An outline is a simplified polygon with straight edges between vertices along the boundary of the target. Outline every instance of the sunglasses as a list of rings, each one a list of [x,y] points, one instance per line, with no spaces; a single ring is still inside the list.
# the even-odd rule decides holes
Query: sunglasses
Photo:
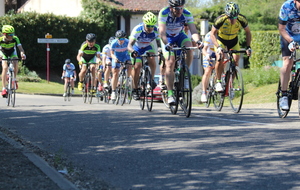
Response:
[[[126,39],[124,38],[118,38],[118,40],[122,40],[121,41]]]
[[[147,28],[154,28],[156,26],[154,25],[146,25]]]
[[[237,17],[230,17],[231,20],[237,19]]]
[[[173,9],[175,9],[177,11],[183,10],[183,7],[173,7]]]
[[[6,35],[10,36],[14,36],[14,33],[7,33]]]

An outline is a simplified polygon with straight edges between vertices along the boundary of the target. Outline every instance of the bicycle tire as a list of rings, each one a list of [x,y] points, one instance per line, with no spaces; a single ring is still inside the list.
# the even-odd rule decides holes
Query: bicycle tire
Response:
[[[132,84],[132,79],[131,78],[127,78],[126,88],[127,88],[126,92],[127,92],[126,96],[126,100],[127,104],[131,104],[132,98],[132,89],[133,91]]]
[[[244,94],[244,86],[242,73],[239,67],[237,66],[234,67],[227,78],[226,84],[228,84],[228,93],[231,107],[234,112],[235,113],[239,113],[242,107]]]
[[[68,83],[67,90],[67,97],[68,101],[71,101],[71,96],[72,96],[71,92],[71,88],[70,83]]]
[[[151,70],[147,69],[145,73],[145,84],[147,84],[146,86],[146,90],[145,95],[147,107],[148,111],[151,112],[153,107],[153,83],[152,79]]]
[[[9,71],[10,72],[11,72],[8,78],[7,91],[7,106],[10,106],[12,99],[12,84],[13,72]]]
[[[216,74],[215,73],[213,70],[212,73],[209,79],[208,87],[206,97],[207,95],[207,102],[205,104],[206,108],[209,108],[210,104],[212,101],[213,97],[213,93],[214,89],[215,81],[214,79]]]
[[[167,89],[162,89],[161,92],[162,99],[164,104],[167,108],[171,108],[170,107],[168,103],[168,93]]]
[[[128,79],[127,76],[127,72],[125,71],[122,72],[120,87],[120,105],[123,106],[125,102],[127,90],[126,85]]]
[[[281,83],[280,78],[278,84],[278,89],[276,93],[277,99],[277,108],[278,116],[281,118],[285,118],[288,114],[290,110],[282,110],[280,107],[280,98],[282,97],[281,92]],[[288,94],[288,104],[290,108],[292,102],[292,98],[290,94]],[[289,88],[288,91],[289,93]]]
[[[171,104],[169,104],[169,106],[170,110],[173,115],[177,114],[178,109],[179,95],[179,82],[175,82],[174,85],[173,93],[175,101],[175,103]]]
[[[187,66],[185,64],[184,68],[181,69],[180,74],[180,95],[179,102],[180,106],[183,110],[187,118],[190,117],[192,106],[192,93],[191,78],[189,70]]]
[[[224,90],[223,92],[216,92],[214,87],[212,88],[214,88],[212,96],[215,109],[218,111],[221,111],[223,107],[225,96]],[[226,79],[229,75],[229,71],[227,71],[224,77],[223,73],[221,78],[223,89],[225,89],[225,83]],[[214,78],[214,82],[216,79],[217,78]],[[215,81],[214,84],[216,83]]]
[[[140,101],[139,99],[140,109],[143,110],[144,110],[145,104],[145,93],[146,85],[144,79],[145,81],[144,74],[144,70],[143,72],[140,76],[139,85],[139,91]]]

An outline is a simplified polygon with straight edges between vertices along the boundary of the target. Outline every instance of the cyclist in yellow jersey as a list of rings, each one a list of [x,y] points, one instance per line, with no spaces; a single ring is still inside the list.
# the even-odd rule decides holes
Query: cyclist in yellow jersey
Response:
[[[82,91],[83,79],[88,67],[87,65],[90,64],[90,68],[92,75],[93,80],[91,82],[92,89],[91,90],[93,93],[96,92],[95,81],[95,67],[97,63],[101,60],[100,53],[100,45],[96,44],[96,36],[94,33],[90,33],[86,35],[86,41],[82,43],[77,56],[77,60],[81,66],[81,69],[79,75],[78,90]]]
[[[241,28],[245,29],[246,34],[247,54],[249,57],[251,54],[251,32],[249,27],[248,22],[245,16],[239,13],[239,6],[235,3],[231,2],[226,4],[225,9],[225,13],[216,18],[216,19],[211,30],[211,38],[213,43],[215,47],[216,57],[216,64],[215,69],[216,67],[217,82],[215,87],[216,91],[223,91],[223,88],[221,84],[221,75],[224,70],[224,63],[223,65],[224,57],[224,50],[227,49],[240,50],[238,38],[238,33]],[[240,56],[238,53],[233,55],[236,64],[238,67],[238,61]]]
[[[15,31],[14,27],[10,25],[3,25],[2,30],[2,34],[4,35],[0,37],[0,61],[2,61],[2,97],[6,97],[7,92],[5,86],[6,88],[6,74],[8,70],[8,64],[6,60],[2,60],[2,58],[5,59],[9,58],[16,59],[18,58],[17,52],[15,47],[18,47],[21,56],[24,61],[26,58],[26,56],[23,48],[18,37],[14,35]],[[16,77],[18,72],[18,62],[19,61],[15,60],[13,61],[14,67],[14,74],[15,78],[12,80],[15,81],[15,88],[17,89]]]

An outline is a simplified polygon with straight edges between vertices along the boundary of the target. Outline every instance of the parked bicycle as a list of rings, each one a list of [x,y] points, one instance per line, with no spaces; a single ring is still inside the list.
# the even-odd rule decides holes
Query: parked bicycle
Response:
[[[7,85],[6,87],[7,91],[6,100],[7,106],[11,106],[10,105],[13,107],[15,106],[16,94],[16,88],[17,90],[16,82],[13,80],[15,79],[14,72],[14,65],[13,61],[18,60],[18,61],[21,59],[14,59],[8,58],[6,59],[1,59],[7,61],[9,67],[8,68],[6,80],[7,80]]]
[[[90,69],[90,64],[89,62],[87,70],[85,74],[83,84],[82,95],[84,103],[88,103],[87,102],[90,104],[92,103],[92,99],[95,93],[94,94],[92,90],[94,90],[91,85],[91,81],[94,80],[92,76],[92,73]]]
[[[297,58],[296,53],[297,48],[298,50],[299,48],[299,44],[296,45],[296,50],[293,52],[292,53],[290,57],[290,59],[293,59],[293,65],[291,69],[290,80],[289,85],[287,90],[288,104],[290,108],[293,100],[298,100],[298,108],[299,118],[300,116],[300,94],[299,90],[300,82],[300,76],[299,71],[300,73],[300,68],[297,68],[297,71],[296,68],[296,64],[299,60],[300,62],[300,58]],[[281,80],[279,79],[278,85],[278,89],[276,93],[277,99],[277,108],[278,114],[280,118],[285,118],[288,114],[290,110],[282,110],[279,103],[281,96],[282,98],[281,85]]]
[[[162,58],[162,54],[161,53],[157,54],[151,54],[148,52],[147,51],[144,55],[140,55],[142,62],[142,66],[138,83],[139,88],[138,89],[138,93],[139,97],[140,105],[141,110],[143,110],[145,106],[145,102],[146,102],[148,111],[152,111],[153,105],[153,96],[154,82],[152,78],[152,72],[147,60],[148,57],[159,57],[159,65],[160,63]],[[134,65],[136,61],[136,57],[134,60]]]
[[[233,56],[234,53],[246,53],[246,50],[233,50],[231,49],[228,51],[223,52],[228,54],[228,59],[222,63],[224,64],[228,63],[227,70],[226,68],[223,74],[222,73],[221,81],[224,91],[220,92],[216,92],[214,88],[216,81],[216,74],[214,71],[210,80],[209,85],[210,92],[207,94],[209,95],[208,99],[212,98],[214,105],[216,110],[221,111],[221,110],[223,106],[225,97],[229,97],[230,104],[232,109],[234,113],[238,113],[241,109],[243,101],[244,92],[244,88],[243,79],[242,73],[239,67],[235,65],[235,62]]]
[[[170,50],[175,52],[175,66],[174,71],[175,69],[174,87],[173,92],[174,90],[175,104],[170,104],[169,106],[169,110],[170,108],[172,114],[176,114],[178,110],[178,105],[181,105],[180,106],[184,112],[186,117],[190,117],[192,106],[192,92],[191,75],[188,67],[186,63],[186,61],[187,51],[192,50],[198,49],[198,47],[187,47],[184,46],[180,47],[174,47]],[[164,102],[166,101],[167,103],[167,97],[163,95],[163,98],[165,98]],[[178,55],[177,51],[181,51]]]
[[[71,101],[72,94],[72,90],[71,81],[75,79],[74,78],[73,76],[71,77],[70,78],[67,83],[66,96],[64,96],[64,101]],[[66,77],[61,78],[63,79]]]

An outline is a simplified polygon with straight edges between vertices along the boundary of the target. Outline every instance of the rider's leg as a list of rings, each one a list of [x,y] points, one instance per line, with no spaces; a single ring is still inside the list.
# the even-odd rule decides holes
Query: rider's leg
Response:
[[[137,89],[138,87],[138,83],[140,72],[141,66],[141,62],[136,62],[134,66],[134,69],[132,70],[133,82],[133,89]]]
[[[186,63],[188,66],[189,68],[191,64],[192,64],[193,58],[193,50],[188,50],[187,52]],[[185,41],[184,44],[185,47],[192,47],[192,45],[191,41]]]
[[[79,82],[81,82],[82,83],[84,79],[84,75],[85,75],[87,69],[87,65],[86,64],[82,64],[81,69],[79,75]]]
[[[169,60],[167,59],[166,59],[165,64],[166,66],[165,71],[165,75],[166,79],[165,77],[168,92],[171,92],[173,90],[174,80],[174,67],[175,59],[174,55],[171,55]]]
[[[8,66],[7,61],[2,61],[2,88],[3,86],[2,90],[4,90],[6,86],[6,74],[8,70]]]

